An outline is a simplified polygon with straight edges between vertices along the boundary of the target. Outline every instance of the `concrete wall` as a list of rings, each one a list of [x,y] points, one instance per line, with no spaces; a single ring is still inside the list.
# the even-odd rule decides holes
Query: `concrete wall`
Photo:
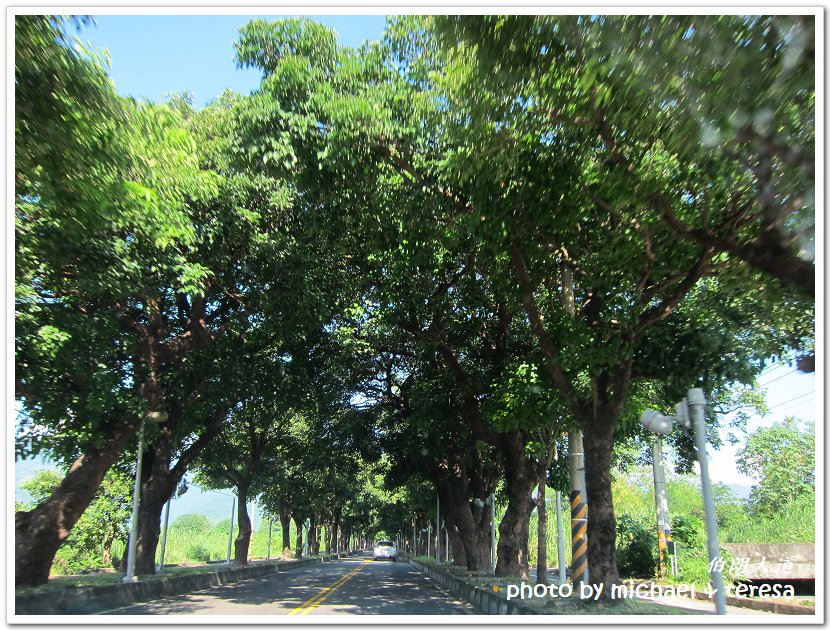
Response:
[[[789,543],[787,544],[722,544],[723,549],[737,559],[747,558],[749,562],[747,577],[751,579],[777,579],[781,580],[796,579],[810,580],[815,578],[815,545],[811,543]]]
[[[450,593],[471,604],[479,614],[503,615],[529,615],[541,614],[528,606],[517,601],[511,601],[486,589],[472,585],[460,578],[453,576],[441,569],[418,561],[402,553],[401,557],[412,566],[417,569]]]

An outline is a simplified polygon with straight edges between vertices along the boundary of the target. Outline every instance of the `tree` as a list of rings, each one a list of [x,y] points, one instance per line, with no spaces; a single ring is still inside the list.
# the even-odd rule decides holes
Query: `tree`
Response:
[[[751,507],[759,514],[773,514],[789,502],[803,498],[815,498],[815,439],[814,426],[811,422],[800,426],[796,418],[788,417],[783,421],[768,427],[758,429],[749,435],[746,445],[739,451],[737,459],[738,470],[743,474],[753,477],[758,483],[752,487],[749,499]]]
[[[163,393],[158,372],[196,347],[212,341],[228,312],[210,309],[198,296],[187,302],[181,327],[164,320],[159,304],[177,294],[199,294],[205,271],[191,256],[195,235],[185,201],[203,199],[215,191],[214,178],[198,169],[190,136],[180,126],[180,118],[165,106],[140,105],[118,97],[97,57],[70,48],[62,20],[43,16],[17,16],[16,21],[16,295],[16,395],[24,408],[16,446],[19,456],[47,452],[56,460],[71,464],[62,483],[37,508],[16,514],[16,583],[30,585],[46,581],[54,554],[92,499],[100,481],[129,444],[146,412],[157,410]]]
[[[438,18],[438,24],[448,46],[456,46],[459,38],[472,47],[485,80],[503,90],[521,92],[533,99],[525,109],[552,128],[571,129],[600,149],[615,177],[625,181],[632,196],[648,204],[680,237],[731,255],[814,299],[814,197],[815,25],[811,16],[592,16],[552,17],[494,16],[482,19],[470,17]],[[707,174],[702,186],[687,188],[685,203],[677,204],[674,188],[651,178],[661,151],[682,164],[694,164]]]
[[[130,516],[132,480],[125,470],[112,467],[104,478],[100,487],[95,494],[95,498],[73,528],[71,534],[62,545],[58,553],[60,570],[68,573],[75,572],[80,569],[111,566],[113,560],[111,550],[114,542],[126,540]],[[58,471],[44,469],[36,471],[33,477],[21,484],[21,488],[30,494],[32,500],[31,504],[19,506],[21,510],[31,509],[48,498],[63,479],[63,475]]]
[[[592,79],[583,66],[602,62],[579,48],[590,39],[569,19],[554,21],[496,17],[456,20],[461,35],[448,44],[440,73],[434,72],[419,84],[453,105],[455,114],[447,128],[450,138],[439,175],[440,189],[455,202],[442,217],[473,229],[495,262],[499,252],[508,252],[520,301],[544,356],[550,379],[586,435],[586,474],[589,504],[589,562],[593,579],[610,584],[617,580],[614,556],[614,520],[609,477],[614,436],[634,381],[661,376],[674,388],[680,385],[669,364],[649,339],[673,330],[674,353],[683,347],[676,343],[696,330],[675,313],[682,303],[697,317],[727,317],[729,333],[718,340],[701,338],[690,354],[702,359],[713,345],[742,345],[744,366],[756,365],[765,339],[752,348],[733,333],[739,328],[764,334],[764,326],[746,327],[755,300],[739,290],[742,298],[719,308],[715,296],[734,295],[737,277],[747,273],[710,244],[689,243],[667,226],[649,196],[640,197],[639,190],[672,190],[671,203],[684,207],[684,190],[693,191],[704,181],[713,194],[728,195],[732,183],[727,162],[687,162],[661,144],[644,144],[637,155],[652,161],[643,176],[647,183],[633,185],[628,176],[642,167],[618,160],[613,129],[605,128],[592,139],[584,125],[569,124],[548,113],[592,104]],[[809,334],[809,314],[794,337],[780,335],[778,352]],[[770,298],[783,322],[789,317],[784,294]],[[527,48],[511,49],[521,31],[533,32]],[[426,51],[415,59],[435,71],[435,54]],[[574,310],[563,306],[573,288],[575,296]],[[640,142],[634,133],[624,131],[626,142]],[[546,55],[539,72],[531,60]],[[577,33],[572,39],[558,33]]]
[[[258,132],[273,137],[274,120],[306,196],[348,218],[334,224],[342,241],[356,243],[346,251],[360,270],[378,275],[379,293],[363,311],[364,316],[388,309],[389,319],[433,353],[452,376],[465,402],[463,417],[476,438],[491,442],[501,455],[511,497],[502,529],[499,573],[511,576],[526,572],[522,545],[538,470],[525,448],[536,438],[540,420],[500,428],[480,409],[512,357],[499,342],[477,347],[468,340],[496,339],[500,327],[520,340],[512,350],[521,356],[528,324],[558,397],[585,433],[590,505],[589,560],[598,582],[615,582],[613,506],[610,491],[611,451],[634,382],[665,378],[667,395],[675,395],[690,385],[689,372],[713,359],[715,347],[746,346],[730,364],[701,370],[712,389],[732,371],[748,376],[766,351],[778,352],[809,337],[812,315],[795,301],[785,303],[777,288],[767,300],[747,295],[745,280],[756,275],[706,245],[677,234],[654,205],[634,187],[614,151],[607,155],[611,140],[547,115],[551,105],[580,94],[584,59],[572,51],[582,40],[559,37],[554,21],[496,17],[468,20],[471,30],[496,46],[495,59],[463,33],[444,48],[436,47],[430,19],[408,18],[394,21],[384,43],[358,52],[334,46],[328,36],[302,22],[250,23],[238,44],[240,61],[264,70],[260,97],[271,104],[270,128]],[[684,162],[662,145],[639,152],[650,189],[668,190],[678,208],[705,183],[712,186],[711,204],[727,200],[733,175],[728,162]],[[769,331],[754,318],[760,304],[775,305],[780,328],[746,345],[746,331]],[[521,28],[538,31],[526,56],[510,54],[513,37]],[[548,49],[559,56],[536,74],[526,61]],[[701,320],[723,321],[726,333],[698,330]],[[695,368],[666,360],[684,349]],[[319,37],[328,42],[324,56],[312,52]],[[488,285],[487,296],[468,287],[474,283]],[[572,21],[563,20],[561,27],[571,34]]]

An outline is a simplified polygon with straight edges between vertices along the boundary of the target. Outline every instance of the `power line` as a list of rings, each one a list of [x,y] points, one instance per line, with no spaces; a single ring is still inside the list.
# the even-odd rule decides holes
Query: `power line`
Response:
[[[813,403],[815,399],[808,399],[801,402],[783,408],[777,411],[777,413],[783,413],[788,412],[792,409],[794,409],[805,404]]]
[[[788,400],[769,407],[770,412],[773,408],[774,409],[808,396],[813,396],[815,392],[811,391],[806,393]]]
[[[779,369],[786,368],[791,368],[791,365],[788,363],[777,363],[772,366],[765,369],[759,374],[759,377],[773,372]]]
[[[764,383],[759,383],[760,386],[764,387],[776,381],[791,375],[799,371],[794,369],[781,375]]]

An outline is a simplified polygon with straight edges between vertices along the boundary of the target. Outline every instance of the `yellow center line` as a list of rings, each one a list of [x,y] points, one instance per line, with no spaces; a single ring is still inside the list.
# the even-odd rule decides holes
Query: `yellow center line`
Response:
[[[309,614],[311,610],[317,606],[330,596],[335,591],[360,571],[371,560],[364,560],[360,565],[348,573],[342,576],[331,585],[322,589],[322,590],[289,612],[288,615],[303,614]]]

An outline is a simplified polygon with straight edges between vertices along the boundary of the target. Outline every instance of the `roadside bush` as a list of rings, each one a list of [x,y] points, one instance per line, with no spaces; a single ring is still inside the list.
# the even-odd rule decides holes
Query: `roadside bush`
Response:
[[[657,562],[656,554],[657,546],[657,538],[654,529],[627,514],[622,514],[617,517],[617,562],[620,575],[625,577],[642,578],[650,577],[654,575]]]
[[[673,540],[681,545],[681,548],[706,549],[706,538],[704,520],[690,515],[675,514],[671,519],[672,536]]]
[[[206,562],[210,560],[210,553],[207,548],[200,544],[196,544],[189,547],[186,553],[187,557],[194,561],[201,562]]]

